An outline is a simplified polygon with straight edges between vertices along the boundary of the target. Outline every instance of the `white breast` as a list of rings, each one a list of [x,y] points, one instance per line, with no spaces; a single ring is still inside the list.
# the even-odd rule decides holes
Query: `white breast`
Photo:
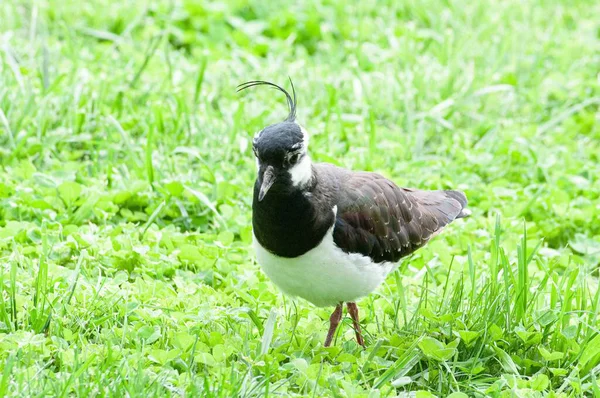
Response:
[[[397,265],[393,263],[374,263],[369,257],[354,253],[350,254],[344,252],[333,243],[333,225],[320,244],[315,248],[296,258],[285,258],[274,255],[260,245],[254,237],[254,246],[258,262],[267,275],[283,292],[292,296],[299,296],[320,307],[336,305],[341,302],[352,302],[359,298],[367,295],[378,287],[385,278]]]

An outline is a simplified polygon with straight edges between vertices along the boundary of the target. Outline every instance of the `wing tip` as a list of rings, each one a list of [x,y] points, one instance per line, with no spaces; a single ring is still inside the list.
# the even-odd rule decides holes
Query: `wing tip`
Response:
[[[466,195],[462,191],[452,190],[446,190],[445,192],[447,196],[457,201],[461,205],[461,209],[459,213],[455,218],[455,219],[468,217],[472,214],[471,210],[466,208],[468,201]]]
[[[470,209],[463,208],[459,214],[457,215],[456,219],[462,218],[466,218],[470,216],[471,216],[472,212]]]

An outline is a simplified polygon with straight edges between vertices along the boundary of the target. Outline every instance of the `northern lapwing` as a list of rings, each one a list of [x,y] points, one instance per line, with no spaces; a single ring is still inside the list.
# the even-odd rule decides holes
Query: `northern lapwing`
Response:
[[[356,300],[369,294],[381,284],[389,273],[395,269],[399,260],[423,246],[447,225],[456,219],[468,216],[467,199],[463,192],[452,190],[427,191],[399,187],[393,182],[374,172],[353,172],[327,163],[313,163],[308,152],[309,134],[296,120],[296,94],[292,83],[292,95],[278,85],[264,81],[251,81],[238,86],[238,92],[262,84],[284,92],[290,111],[285,121],[263,128],[253,139],[253,150],[257,160],[258,174],[254,187],[252,218],[255,250],[258,262],[269,278],[285,293],[303,298],[317,306],[335,306],[324,345],[329,347],[342,316],[342,305],[346,303],[355,331],[358,344],[364,346],[360,325]]]

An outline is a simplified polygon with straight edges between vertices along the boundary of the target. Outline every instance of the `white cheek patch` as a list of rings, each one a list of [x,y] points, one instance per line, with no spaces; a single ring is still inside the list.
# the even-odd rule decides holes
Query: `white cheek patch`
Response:
[[[312,163],[310,158],[307,153],[309,142],[309,134],[303,126],[296,122],[300,129],[302,134],[302,142],[299,146],[302,148],[302,152],[304,155],[300,162],[295,165],[289,169],[290,177],[291,175],[292,184],[297,187],[299,186],[301,187],[307,184],[311,180],[312,176]]]
[[[305,128],[299,124],[297,123],[301,130],[303,138],[303,146],[305,149],[305,151],[308,147],[309,143],[309,135]]]
[[[306,153],[303,157],[299,163],[290,168],[288,172],[290,173],[291,178],[293,186],[301,186],[305,185],[309,182],[312,177],[312,163],[310,158]]]

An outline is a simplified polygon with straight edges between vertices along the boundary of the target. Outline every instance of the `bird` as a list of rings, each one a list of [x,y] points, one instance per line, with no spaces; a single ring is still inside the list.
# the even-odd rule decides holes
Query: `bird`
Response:
[[[399,187],[394,182],[375,172],[348,170],[331,164],[313,162],[308,152],[310,134],[296,119],[297,107],[296,91],[290,77],[292,94],[279,85],[263,80],[252,80],[237,86],[237,92],[253,87],[267,86],[282,92],[286,97],[289,113],[283,121],[268,126],[258,131],[251,142],[257,165],[257,176],[253,189],[252,212],[253,245],[257,261],[264,272],[279,289],[288,295],[302,298],[319,307],[334,307],[323,346],[330,346],[342,317],[344,303],[352,320],[357,343],[365,348],[356,301],[370,294],[397,268],[400,260],[422,247],[453,221],[470,215],[465,194],[457,190],[423,190]]]

